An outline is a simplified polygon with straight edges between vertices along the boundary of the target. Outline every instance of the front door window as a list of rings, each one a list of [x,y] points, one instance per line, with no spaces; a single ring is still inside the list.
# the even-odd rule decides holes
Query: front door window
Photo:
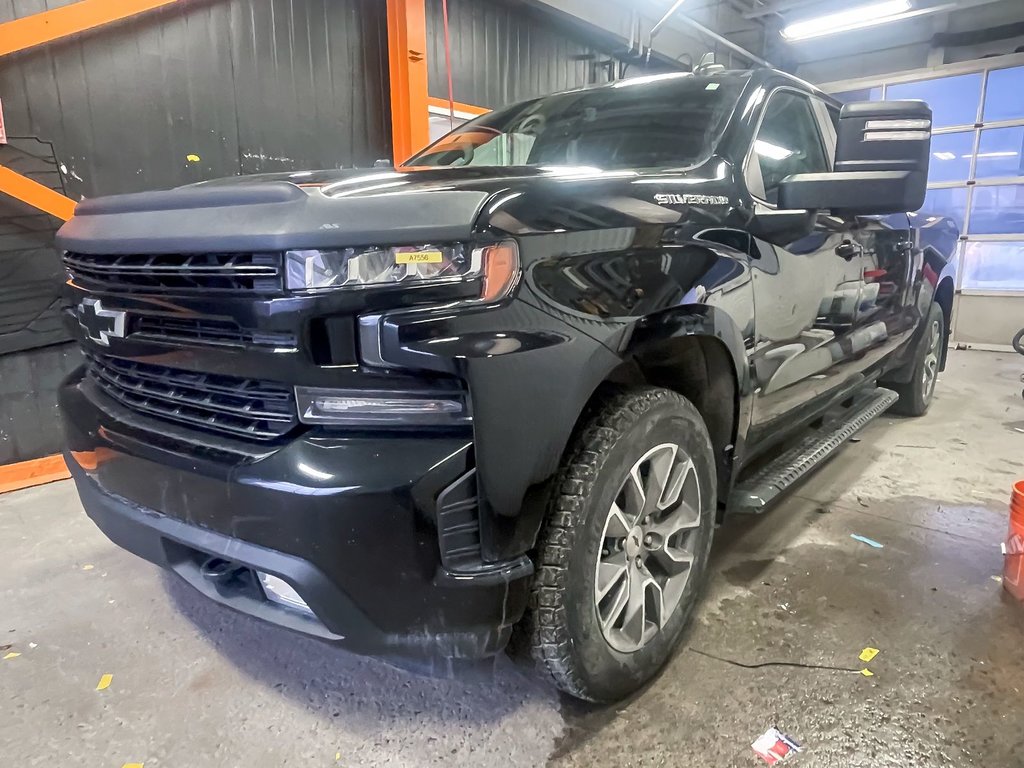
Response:
[[[779,183],[790,174],[828,172],[830,168],[816,118],[807,97],[785,90],[773,93],[765,109],[765,114],[754,142],[753,151],[748,167],[748,182],[752,193],[773,204],[777,203]]]

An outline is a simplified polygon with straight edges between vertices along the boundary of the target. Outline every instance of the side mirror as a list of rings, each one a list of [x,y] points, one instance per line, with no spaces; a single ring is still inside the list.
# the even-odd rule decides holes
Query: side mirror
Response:
[[[816,220],[816,212],[809,208],[797,210],[774,209],[761,206],[757,206],[747,227],[748,231],[755,237],[780,247],[785,247],[808,236],[814,231]]]
[[[883,101],[879,102],[852,102],[842,108],[838,129],[836,156],[833,173],[792,174],[781,181],[778,200],[780,208],[827,209],[839,215],[877,215],[916,211],[924,204],[930,156],[931,111],[926,103],[919,101]]]

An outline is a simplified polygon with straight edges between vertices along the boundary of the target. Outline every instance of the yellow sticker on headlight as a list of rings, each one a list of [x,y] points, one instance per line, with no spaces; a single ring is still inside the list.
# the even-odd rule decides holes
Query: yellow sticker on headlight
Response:
[[[442,251],[432,250],[430,251],[400,252],[395,254],[395,260],[396,264],[403,264],[426,263],[431,264],[442,263],[444,259]]]

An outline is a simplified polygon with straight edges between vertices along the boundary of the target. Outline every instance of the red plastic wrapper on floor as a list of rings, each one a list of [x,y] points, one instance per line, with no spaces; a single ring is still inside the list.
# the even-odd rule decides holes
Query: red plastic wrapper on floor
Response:
[[[752,744],[752,749],[770,765],[774,765],[787,759],[802,749],[798,743],[774,727],[769,729]]]

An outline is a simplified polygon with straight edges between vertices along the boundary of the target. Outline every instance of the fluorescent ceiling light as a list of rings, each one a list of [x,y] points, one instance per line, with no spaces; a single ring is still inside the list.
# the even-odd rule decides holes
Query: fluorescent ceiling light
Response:
[[[1012,157],[1017,156],[1019,153],[1015,151],[992,151],[990,152],[983,152],[976,155],[979,158],[989,158]],[[971,155],[966,155],[961,156],[966,159],[971,157]]]
[[[936,152],[932,155],[937,159],[945,161],[956,159],[956,155],[951,152],[942,151],[944,152]]]
[[[755,143],[755,151],[760,155],[773,160],[783,160],[793,155],[793,151],[788,149],[763,140],[757,140]]]
[[[853,8],[849,10],[808,19],[787,25],[782,31],[782,36],[788,40],[801,40],[885,23],[894,20],[892,17],[910,10],[910,0],[883,0],[883,1]]]

